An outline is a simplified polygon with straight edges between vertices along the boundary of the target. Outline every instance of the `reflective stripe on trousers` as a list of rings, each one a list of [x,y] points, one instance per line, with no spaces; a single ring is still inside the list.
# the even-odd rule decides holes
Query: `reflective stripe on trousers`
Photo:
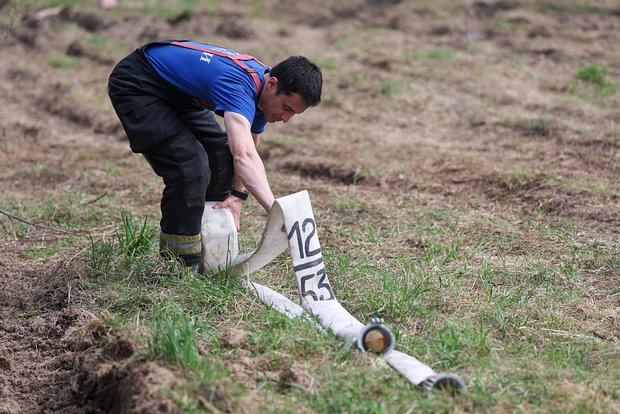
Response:
[[[200,234],[189,236],[168,234],[160,231],[160,252],[169,252],[179,256],[187,256],[200,254],[202,250],[201,238]]]

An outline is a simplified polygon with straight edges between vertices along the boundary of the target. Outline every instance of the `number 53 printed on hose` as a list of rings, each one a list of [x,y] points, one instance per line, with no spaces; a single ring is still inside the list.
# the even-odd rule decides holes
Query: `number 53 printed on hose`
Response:
[[[313,217],[308,217],[301,220],[294,221],[290,226],[286,226],[288,231],[287,236],[297,281],[300,294],[302,298],[311,298],[315,301],[335,300],[335,296],[327,278],[319,241],[316,229],[316,224]]]

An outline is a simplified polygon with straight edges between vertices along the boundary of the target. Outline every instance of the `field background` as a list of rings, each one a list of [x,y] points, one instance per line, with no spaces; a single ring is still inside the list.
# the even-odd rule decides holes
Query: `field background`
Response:
[[[102,9],[96,1],[2,1],[0,10],[0,413],[87,413],[220,412],[251,413],[620,412],[620,5],[614,0],[475,1],[373,0],[141,1],[119,0],[116,8]],[[225,274],[209,277],[191,274],[157,256],[157,240],[161,183],[141,157],[131,153],[106,95],[107,79],[115,63],[144,42],[168,38],[200,40],[247,52],[272,65],[292,54],[303,54],[323,67],[323,103],[285,125],[270,125],[260,148],[276,197],[309,189],[331,284],[340,302],[362,322],[381,315],[397,334],[397,348],[415,356],[439,371],[459,373],[469,387],[462,397],[421,391],[373,356],[363,354],[299,321],[290,321],[262,305]],[[295,299],[297,289],[285,254],[253,277]],[[242,212],[242,250],[250,250],[258,241],[267,216],[253,199]]]

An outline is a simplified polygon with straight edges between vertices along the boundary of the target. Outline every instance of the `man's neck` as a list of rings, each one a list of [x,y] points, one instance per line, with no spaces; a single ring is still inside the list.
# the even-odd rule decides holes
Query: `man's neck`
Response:
[[[258,106],[257,104],[258,109],[263,110],[262,108],[263,98],[264,96],[263,91],[265,90],[268,80],[269,82],[270,76],[269,72],[266,72],[264,75],[264,79],[263,86],[261,90],[261,95],[259,99]]]

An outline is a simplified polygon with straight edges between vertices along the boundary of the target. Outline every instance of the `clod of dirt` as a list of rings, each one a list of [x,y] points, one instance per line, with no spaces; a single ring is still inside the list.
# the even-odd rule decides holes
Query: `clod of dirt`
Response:
[[[39,100],[37,102],[40,107],[49,113],[57,116],[83,127],[92,127],[93,121],[91,116],[83,106],[77,107],[72,100],[63,100],[62,98],[66,92],[65,88],[60,85],[54,85],[47,93],[43,93]]]
[[[223,36],[227,37],[231,39],[247,39],[254,35],[253,34],[252,30],[247,28],[243,23],[243,22],[238,19],[232,18],[234,19],[229,19],[219,24],[216,29],[216,33]]]
[[[529,52],[532,54],[537,55],[541,55],[554,61],[557,62],[561,59],[562,55],[562,54],[559,50],[552,48],[544,48],[542,49],[534,49]]]
[[[106,134],[110,136],[116,136],[116,140],[124,142],[128,139],[122,128],[121,124],[117,122],[114,123],[105,121],[101,121],[96,124],[93,128],[93,132],[100,134]]]
[[[300,16],[296,23],[306,25],[310,27],[317,28],[324,28],[332,25],[336,23],[335,17],[327,10],[317,10],[316,12],[309,15]]]
[[[331,165],[321,162],[314,163],[312,162],[298,162],[290,161],[282,164],[278,169],[285,172],[296,172],[313,179],[321,179],[347,185],[356,185],[365,181],[367,177],[358,169],[349,169],[340,165]]]
[[[308,392],[313,392],[314,378],[308,374],[306,370],[301,366],[295,363],[291,366],[286,368],[281,371],[278,377],[278,386],[280,390],[285,392],[291,389],[293,386],[301,388]]]
[[[181,411],[175,404],[163,397],[164,390],[173,390],[182,376],[178,373],[153,361],[134,364],[129,368],[125,377],[118,385],[118,393],[119,409],[115,412],[124,413],[148,414],[153,413],[181,413]]]
[[[139,413],[143,414],[152,413],[180,413],[179,408],[165,397],[165,392],[174,390],[180,381],[181,375],[159,362],[137,360],[131,363],[125,358],[134,355],[136,347],[132,342],[118,335],[114,340],[102,347],[93,347],[80,354],[77,363],[79,374],[73,378],[72,387],[74,394],[82,399],[78,403],[85,407],[108,413]]]
[[[152,25],[147,25],[138,36],[140,42],[145,43],[149,42],[156,41],[162,38],[161,32],[167,32],[167,27],[165,27],[161,24],[156,24]]]
[[[14,139],[30,141],[37,142],[41,129],[37,126],[26,123],[19,122],[15,122],[3,126],[0,130],[0,138],[5,138],[10,140]]]
[[[273,158],[284,158],[295,151],[290,145],[268,140],[261,144],[260,150],[261,158],[265,161],[269,160]]]
[[[38,78],[31,72],[29,70],[17,68],[16,69],[12,69],[7,72],[7,78],[14,81],[32,81]]]
[[[29,28],[22,26],[19,27],[14,28],[10,31],[10,35],[19,42],[29,47],[35,46],[37,38],[37,31],[31,27]]]
[[[361,9],[358,4],[350,3],[341,3],[334,5],[331,9],[332,14],[337,18],[355,18]]]
[[[372,8],[373,7],[377,8],[396,5],[401,3],[405,0],[366,0],[366,4]]]
[[[110,358],[115,361],[120,361],[129,358],[137,352],[138,348],[136,343],[122,336],[117,335],[115,339],[104,347],[104,355]]]
[[[0,350],[0,370],[8,371],[12,371],[11,356],[11,351],[8,349],[4,349]]]
[[[510,10],[519,7],[517,3],[509,1],[499,1],[491,3],[480,1],[473,3],[473,8],[475,12],[478,16],[485,17],[493,17],[497,12],[501,11]]]
[[[221,340],[221,344],[225,347],[232,348],[238,348],[245,344],[248,336],[248,332],[240,329],[231,329],[225,333]]]
[[[84,395],[83,404],[89,404],[106,413],[130,413],[134,414],[165,413],[181,413],[180,409],[170,401],[163,397],[164,390],[172,390],[178,382],[177,375],[169,369],[152,361],[132,363],[127,369],[118,363],[110,363],[102,362],[89,372],[85,372],[75,385],[78,391]]]
[[[33,303],[33,305],[40,309],[47,309],[60,310],[68,305],[68,296],[69,288],[65,281],[59,280],[51,280],[50,285],[44,290],[36,293]]]
[[[106,65],[110,65],[115,62],[111,59],[103,57],[92,51],[87,47],[78,41],[73,41],[68,47],[66,53],[68,56],[83,57],[87,58],[91,60],[100,64]]]
[[[185,11],[175,16],[168,19],[167,20],[168,23],[173,27],[178,25],[182,23],[190,21],[192,18],[192,13],[188,11]]]
[[[446,25],[437,25],[439,26],[435,26],[430,29],[430,34],[434,36],[445,36],[451,34],[453,30],[450,26]]]
[[[210,412],[220,410],[226,412],[234,412],[233,408],[230,403],[227,390],[220,384],[207,388],[198,389],[196,393],[198,399],[205,408]]]
[[[79,57],[88,56],[88,50],[78,41],[73,41],[68,47],[66,53],[67,55],[72,56]]]
[[[64,21],[70,21],[76,23],[77,25],[90,32],[97,32],[108,28],[114,25],[114,21],[103,17],[93,13],[83,11],[72,8],[63,8],[59,15]]]
[[[298,376],[291,368],[286,368],[280,372],[279,377],[279,387],[284,390],[290,389],[292,385],[298,381]]]
[[[236,381],[245,384],[246,387],[253,389],[260,385],[262,376],[266,373],[270,371],[269,361],[263,356],[253,358],[249,356],[250,352],[241,348],[236,348],[233,360],[225,362],[225,368],[231,371]]]
[[[528,33],[528,38],[534,38],[539,37],[546,38],[550,38],[554,35],[553,34],[551,30],[545,26],[534,26]]]
[[[522,136],[531,137],[555,137],[561,135],[562,127],[555,121],[544,118],[522,118],[518,119],[507,120],[496,124],[498,125],[509,128]]]

